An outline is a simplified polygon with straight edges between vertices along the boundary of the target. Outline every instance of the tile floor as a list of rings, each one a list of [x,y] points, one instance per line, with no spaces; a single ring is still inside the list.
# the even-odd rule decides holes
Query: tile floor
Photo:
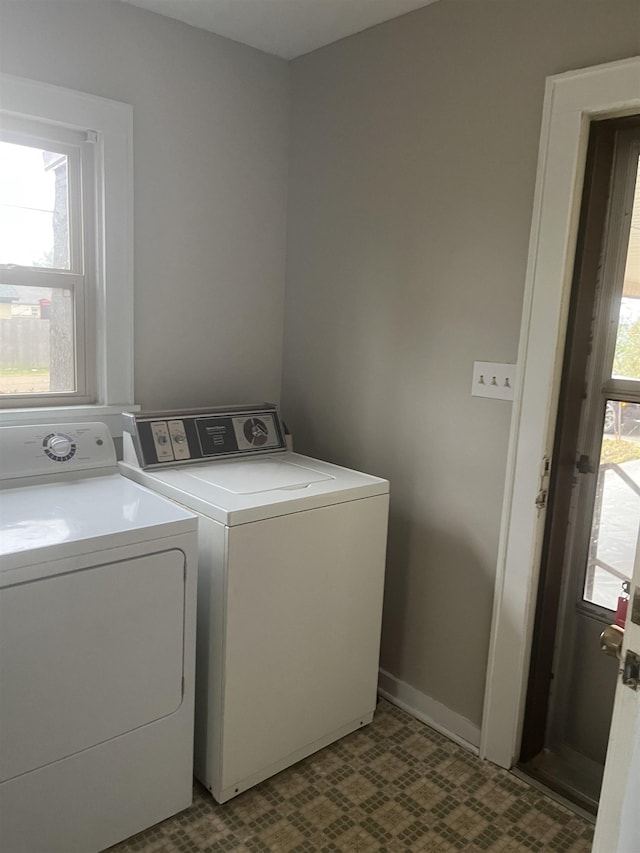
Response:
[[[505,771],[481,760],[382,699],[372,724],[358,731],[221,806],[216,804],[204,788],[196,784],[193,805],[182,813],[110,849],[110,853],[249,853],[302,853],[346,851],[357,853],[394,853],[398,851],[514,851],[590,851],[593,826]]]

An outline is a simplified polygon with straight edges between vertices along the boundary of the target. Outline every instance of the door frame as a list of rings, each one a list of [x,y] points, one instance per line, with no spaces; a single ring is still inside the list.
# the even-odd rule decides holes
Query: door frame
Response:
[[[548,488],[549,470],[544,460],[552,457],[559,393],[590,124],[591,120],[640,113],[640,56],[549,77],[546,84],[519,347],[495,585],[494,602],[479,756],[509,769],[519,757],[546,510],[536,506],[536,498]]]

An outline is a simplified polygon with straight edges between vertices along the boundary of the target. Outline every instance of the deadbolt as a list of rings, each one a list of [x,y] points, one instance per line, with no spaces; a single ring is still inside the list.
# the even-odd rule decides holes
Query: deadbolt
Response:
[[[624,661],[622,676],[622,683],[634,690],[638,690],[640,686],[640,655],[632,651],[627,650]]]

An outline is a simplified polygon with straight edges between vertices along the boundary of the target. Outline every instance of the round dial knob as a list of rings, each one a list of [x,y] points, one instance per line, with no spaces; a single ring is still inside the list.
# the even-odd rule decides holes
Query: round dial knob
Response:
[[[260,419],[255,417],[246,420],[243,427],[243,431],[246,439],[249,443],[255,446],[261,446],[267,441],[268,435],[268,429],[264,422]]]
[[[71,449],[72,443],[68,437],[59,435],[53,437],[48,441],[47,446],[52,454],[59,457],[66,456]]]
[[[43,444],[44,451],[48,457],[56,461],[66,461],[74,456],[76,449],[76,445],[70,437],[61,433],[52,433],[45,437]]]

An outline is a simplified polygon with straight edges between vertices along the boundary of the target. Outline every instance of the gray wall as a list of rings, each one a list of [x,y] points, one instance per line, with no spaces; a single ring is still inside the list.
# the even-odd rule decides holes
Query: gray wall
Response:
[[[146,409],[279,397],[282,339],[289,77],[293,87],[284,366],[284,411],[299,449],[391,478],[392,506],[382,665],[395,676],[479,726],[511,404],[470,397],[472,360],[514,361],[516,356],[545,75],[640,53],[638,0],[445,0],[287,64],[252,49],[117,2],[0,0],[0,70],[133,103],[135,143],[135,271],[136,397]]]
[[[640,53],[640,6],[636,0],[552,0],[443,0],[292,62],[292,133],[290,167],[283,403],[298,449],[390,478],[392,502],[381,666],[397,678],[480,726],[511,403],[470,397],[473,360],[516,361],[545,76]]]
[[[128,102],[134,107],[135,349],[136,400],[146,408],[191,406],[280,397],[289,92],[287,62],[255,50],[113,0],[39,2],[3,0],[0,4],[0,71]]]

